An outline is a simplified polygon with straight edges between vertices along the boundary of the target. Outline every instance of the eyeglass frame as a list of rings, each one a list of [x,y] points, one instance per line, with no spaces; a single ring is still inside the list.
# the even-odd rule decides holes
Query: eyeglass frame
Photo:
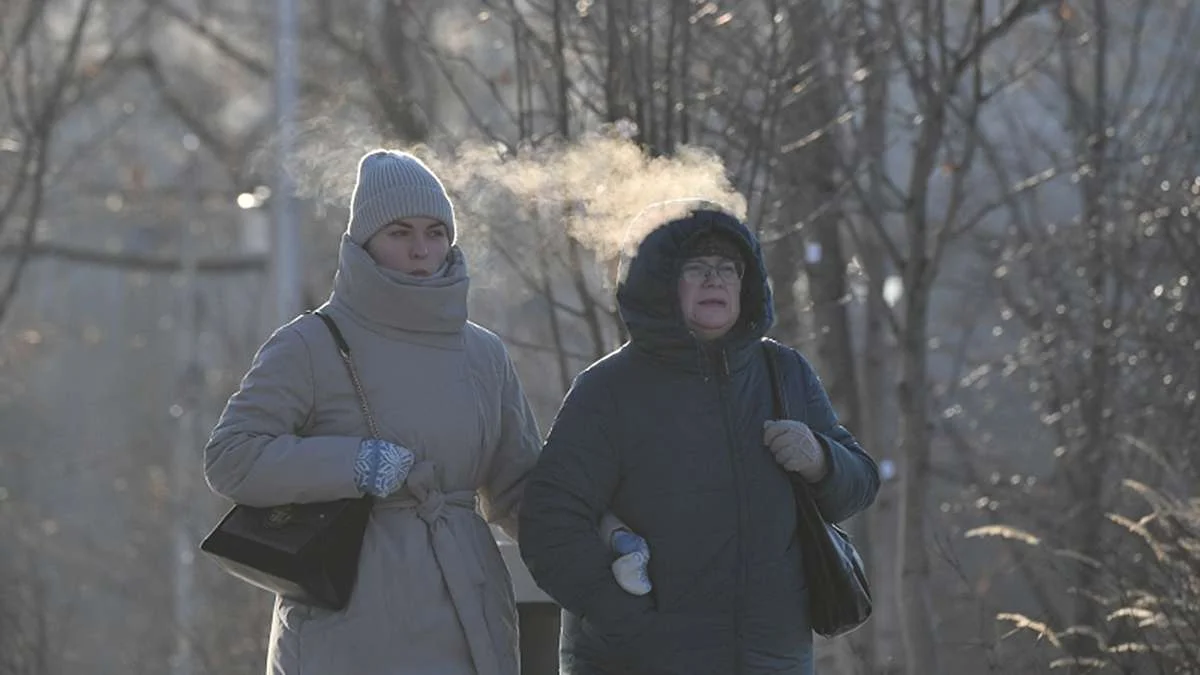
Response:
[[[744,266],[737,261],[724,257],[716,266],[695,258],[684,261],[680,268],[680,278],[691,283],[705,283],[713,274],[718,279],[727,284],[740,283],[744,278],[745,271]],[[723,274],[721,268],[727,265],[732,268],[735,274],[735,278],[730,278]],[[698,277],[694,276],[698,271],[702,275]],[[689,275],[689,265],[692,269]]]

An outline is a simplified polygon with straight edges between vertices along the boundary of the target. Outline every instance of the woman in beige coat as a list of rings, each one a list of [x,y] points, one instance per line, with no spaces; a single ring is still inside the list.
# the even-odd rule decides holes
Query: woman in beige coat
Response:
[[[523,486],[540,448],[540,434],[506,350],[496,335],[467,320],[468,277],[462,253],[455,245],[454,212],[441,183],[427,167],[410,154],[380,150],[362,157],[331,297],[323,309],[345,336],[382,438],[371,438],[353,387],[332,338],[318,316],[304,315],[277,330],[264,344],[214,430],[205,452],[205,476],[214,491],[242,505],[269,506],[373,495],[376,500],[363,543],[358,580],[348,607],[338,613],[277,598],[269,644],[268,673],[275,675],[401,674],[458,675],[518,675],[517,613],[510,578],[485,518],[513,535]]]

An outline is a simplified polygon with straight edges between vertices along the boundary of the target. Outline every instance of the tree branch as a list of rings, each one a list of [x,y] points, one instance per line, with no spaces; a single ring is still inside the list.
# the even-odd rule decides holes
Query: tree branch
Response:
[[[30,258],[46,258],[136,271],[173,273],[183,271],[184,264],[182,258],[121,252],[110,252],[50,242],[32,242],[27,246],[12,244],[0,246],[0,257],[12,258],[24,255]],[[237,273],[265,271],[269,263],[267,255],[247,254],[238,256],[200,258],[196,260],[196,271],[203,273]]]

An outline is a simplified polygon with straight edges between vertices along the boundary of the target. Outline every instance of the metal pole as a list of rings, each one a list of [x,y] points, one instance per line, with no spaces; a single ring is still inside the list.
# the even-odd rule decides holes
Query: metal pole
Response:
[[[289,321],[302,311],[301,253],[293,183],[287,167],[292,154],[292,146],[295,133],[294,118],[298,94],[297,71],[298,52],[297,45],[297,18],[294,0],[276,0],[274,95],[276,125],[279,141],[275,159],[275,182],[270,201],[274,226],[273,264],[276,300],[276,326]]]
[[[193,142],[190,138],[184,141],[189,150],[188,163],[183,174],[187,196],[184,207],[179,242],[182,271],[179,279],[177,339],[179,372],[176,383],[176,400],[169,413],[178,420],[172,470],[171,532],[172,536],[173,606],[175,643],[170,665],[172,675],[193,675],[192,641],[194,629],[194,605],[195,601],[194,564],[195,535],[191,526],[191,489],[199,464],[196,455],[196,409],[200,401],[197,389],[200,372],[197,353],[196,280],[197,245],[193,238],[196,219],[202,210],[198,196],[198,159]]]

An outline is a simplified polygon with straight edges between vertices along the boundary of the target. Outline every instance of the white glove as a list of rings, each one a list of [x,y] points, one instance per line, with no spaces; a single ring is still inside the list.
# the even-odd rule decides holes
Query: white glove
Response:
[[[628,530],[619,530],[612,535],[611,548],[620,555],[612,564],[611,568],[618,585],[628,593],[639,596],[648,594],[653,588],[648,575],[648,564],[650,557],[648,545],[642,537]]]
[[[648,564],[650,557],[649,547],[645,539],[631,530],[613,514],[607,512],[601,519],[601,536],[613,552],[619,556],[611,565],[612,573],[619,586],[628,593],[639,596],[648,594],[653,588],[648,575]]]
[[[808,482],[815,483],[824,478],[828,471],[824,450],[820,442],[806,424],[792,420],[767,420],[764,424],[764,443],[773,454],[777,462],[787,471],[798,473]]]

